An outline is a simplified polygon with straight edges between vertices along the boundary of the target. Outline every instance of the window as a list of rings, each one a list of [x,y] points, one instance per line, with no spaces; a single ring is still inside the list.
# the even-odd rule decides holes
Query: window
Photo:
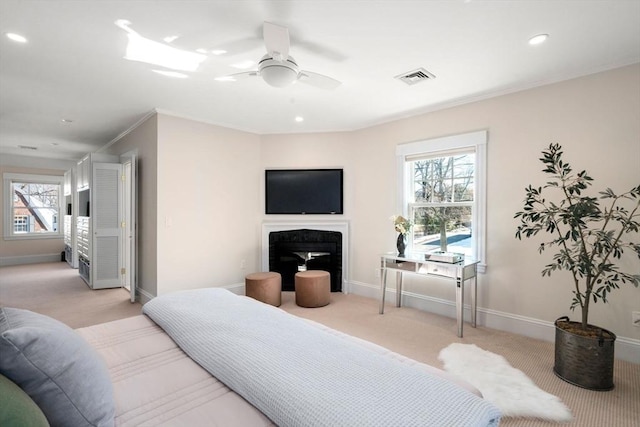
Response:
[[[474,183],[475,155],[473,151],[459,154],[442,154],[424,159],[407,161],[407,165],[413,176],[411,193],[414,199],[408,202],[409,217],[414,224],[413,233],[413,251],[420,251],[440,249],[443,251],[457,252],[472,256],[471,245],[473,208],[474,204]]]
[[[27,232],[29,229],[27,221],[29,217],[26,215],[15,215],[14,218],[14,232]]]
[[[480,270],[484,270],[484,230],[486,133],[485,131],[399,145],[397,149],[399,171],[401,172],[402,198],[400,209],[414,224],[409,235],[409,246],[413,252],[443,251],[461,253],[468,257],[481,260]]]
[[[63,176],[51,176],[4,173],[5,210],[4,239],[44,238],[61,237],[61,232],[59,224],[62,182]]]

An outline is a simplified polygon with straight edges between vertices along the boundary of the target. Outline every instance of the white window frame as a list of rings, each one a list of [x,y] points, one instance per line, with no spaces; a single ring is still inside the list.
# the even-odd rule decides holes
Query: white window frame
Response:
[[[396,156],[398,192],[397,211],[402,212],[403,216],[409,217],[409,203],[414,199],[411,193],[413,178],[412,169],[407,159],[420,155],[434,155],[440,152],[448,152],[456,150],[473,149],[475,154],[474,200],[472,225],[473,233],[473,258],[479,260],[478,271],[483,274],[486,269],[486,177],[487,173],[486,166],[488,131],[480,131],[400,144],[396,148]],[[408,241],[408,247],[412,246],[414,242]],[[409,232],[409,239],[413,238]]]
[[[4,214],[3,233],[4,240],[27,240],[40,239],[63,238],[63,222],[59,221],[62,212],[64,176],[42,175],[18,173],[3,173],[3,180],[4,202],[3,212]],[[14,217],[12,185],[15,182],[50,184],[58,185],[58,203],[56,216],[58,226],[56,231],[35,233],[14,233]]]

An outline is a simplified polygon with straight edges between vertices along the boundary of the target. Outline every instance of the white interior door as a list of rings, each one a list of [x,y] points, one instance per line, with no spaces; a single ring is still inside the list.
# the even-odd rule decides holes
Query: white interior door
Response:
[[[92,225],[91,281],[93,289],[121,287],[121,271],[122,267],[121,256],[122,227],[121,220],[121,189],[122,165],[115,163],[93,163],[90,216]]]
[[[137,205],[136,178],[136,154],[126,154],[121,157],[124,179],[122,182],[123,187],[122,191],[123,197],[122,203],[124,223],[123,231],[122,250],[124,270],[122,277],[122,285],[129,291],[131,302],[135,302],[136,286],[137,236],[137,216],[136,209]]]

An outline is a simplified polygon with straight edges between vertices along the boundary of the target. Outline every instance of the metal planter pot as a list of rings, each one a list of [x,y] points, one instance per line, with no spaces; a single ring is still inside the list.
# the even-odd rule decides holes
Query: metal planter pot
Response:
[[[579,324],[579,322],[569,322],[569,317],[562,317],[556,320],[555,355],[554,373],[562,379],[577,386],[596,391],[606,391],[614,388],[613,380],[614,354],[616,335],[602,328],[600,337],[582,336],[558,327],[559,322],[568,322],[572,324]]]

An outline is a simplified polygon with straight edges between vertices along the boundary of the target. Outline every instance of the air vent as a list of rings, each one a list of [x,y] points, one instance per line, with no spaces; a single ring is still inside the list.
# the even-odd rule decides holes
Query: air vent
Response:
[[[38,147],[32,146],[19,145],[18,147],[21,149],[28,150],[38,150]]]
[[[435,75],[434,75],[423,68],[418,68],[418,69],[404,73],[395,77],[397,79],[409,85],[413,85],[417,83],[435,78]]]

